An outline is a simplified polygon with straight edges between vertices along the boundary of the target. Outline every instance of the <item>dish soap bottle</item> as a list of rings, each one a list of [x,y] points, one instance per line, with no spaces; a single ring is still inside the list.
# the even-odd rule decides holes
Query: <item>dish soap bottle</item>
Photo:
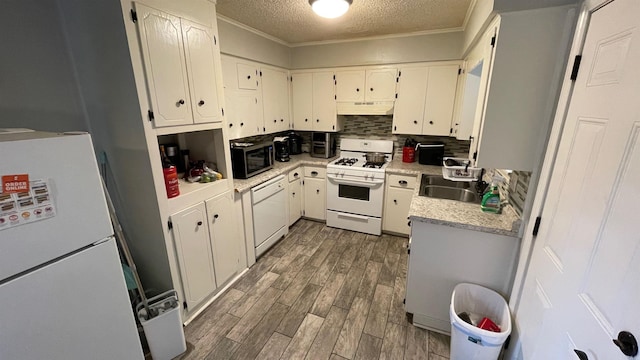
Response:
[[[482,211],[486,212],[495,213],[499,213],[501,205],[500,196],[497,183],[500,180],[494,177],[489,191],[484,194],[481,203],[481,207]]]

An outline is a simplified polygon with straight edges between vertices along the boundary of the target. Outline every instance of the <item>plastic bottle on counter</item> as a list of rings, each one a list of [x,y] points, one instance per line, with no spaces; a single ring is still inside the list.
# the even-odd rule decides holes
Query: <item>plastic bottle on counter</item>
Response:
[[[494,177],[490,187],[490,190],[486,192],[483,196],[481,203],[481,207],[482,211],[486,212],[495,213],[499,213],[501,209],[501,204],[499,191],[498,187],[498,183],[502,179]]]
[[[161,158],[162,160],[163,173],[167,195],[168,198],[172,198],[177,196],[180,194],[179,187],[178,175],[177,170],[175,166],[167,156],[164,145],[160,145]]]

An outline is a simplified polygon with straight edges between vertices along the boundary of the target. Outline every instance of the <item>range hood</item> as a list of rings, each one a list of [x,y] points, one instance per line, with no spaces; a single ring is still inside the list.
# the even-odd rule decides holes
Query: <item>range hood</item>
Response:
[[[337,115],[392,115],[394,107],[394,101],[384,101],[382,102],[337,102]]]

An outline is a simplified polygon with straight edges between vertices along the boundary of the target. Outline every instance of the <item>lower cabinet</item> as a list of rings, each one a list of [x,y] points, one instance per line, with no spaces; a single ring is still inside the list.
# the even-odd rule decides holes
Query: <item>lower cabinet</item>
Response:
[[[326,182],[325,177],[326,171],[326,167],[305,167],[305,177],[303,182],[304,186],[304,217],[320,220],[326,220]]]
[[[289,183],[289,226],[293,225],[302,215],[302,201],[303,195],[301,192],[301,179],[297,179]]]
[[[412,197],[417,181],[417,177],[410,175],[403,175],[387,174],[386,180],[385,198],[383,216],[383,230],[386,231],[400,234],[409,235],[411,229],[409,224],[408,215]]]
[[[190,311],[200,305],[212,295],[216,289],[233,277],[239,270],[242,245],[240,236],[238,236],[236,220],[229,209],[233,209],[233,192],[227,192],[218,196],[190,207],[172,215],[171,220],[173,234],[187,310]]]

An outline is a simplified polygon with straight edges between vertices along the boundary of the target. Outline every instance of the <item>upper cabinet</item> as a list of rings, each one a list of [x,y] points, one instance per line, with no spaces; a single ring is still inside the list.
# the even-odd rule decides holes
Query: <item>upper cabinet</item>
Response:
[[[470,87],[470,108],[475,104],[474,114],[470,158],[475,159],[478,167],[533,171],[544,151],[544,144],[553,116],[570,40],[564,32],[575,22],[573,13],[566,6],[514,12],[502,14],[493,22],[468,57],[474,81],[473,87],[478,87],[478,91]]]
[[[216,68],[214,59],[217,43],[217,39],[212,29],[149,7],[135,3],[138,18],[137,22],[151,106],[150,110],[156,127],[164,127],[223,121],[218,97]]]
[[[396,68],[376,68],[366,69],[347,70],[342,70],[336,71],[336,100],[339,102],[364,102],[395,101],[395,95],[397,72]]]
[[[293,119],[293,129],[300,130],[333,132],[342,130],[342,121],[337,118],[335,87],[335,79],[333,71],[319,71],[315,72],[296,72],[292,73],[292,97]]]
[[[460,62],[449,62],[445,63],[406,66],[399,68],[397,96],[393,120],[393,134],[417,134],[441,136],[447,136],[451,133],[458,79],[460,72]]]
[[[222,68],[227,110],[225,114],[230,138],[233,139],[263,134],[285,131],[291,128],[289,93],[289,75],[288,70],[267,66],[230,56],[222,55]]]

